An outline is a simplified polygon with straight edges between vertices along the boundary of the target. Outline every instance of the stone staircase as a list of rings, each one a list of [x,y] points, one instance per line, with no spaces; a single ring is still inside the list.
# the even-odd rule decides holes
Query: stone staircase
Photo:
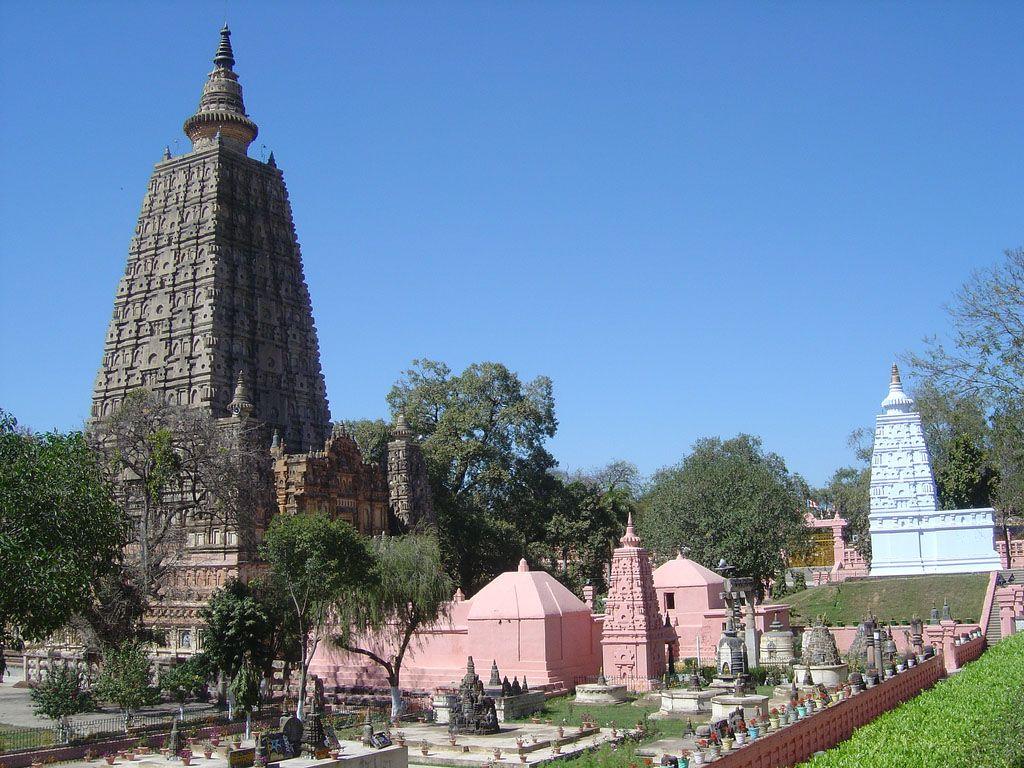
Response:
[[[998,611],[993,605],[985,631],[987,645],[991,646],[1001,640],[1001,634],[1000,619]],[[1008,580],[1013,575],[1015,584],[1024,584],[1024,569],[1010,569],[1000,571],[1003,578]]]

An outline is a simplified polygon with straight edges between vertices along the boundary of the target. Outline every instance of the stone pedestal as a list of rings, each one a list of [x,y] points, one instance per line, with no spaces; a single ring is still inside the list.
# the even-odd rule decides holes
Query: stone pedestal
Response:
[[[530,691],[522,694],[495,698],[495,706],[498,722],[504,722],[523,718],[543,709],[545,702],[545,697],[543,691]]]
[[[657,719],[685,719],[697,715],[705,715],[711,712],[710,702],[713,698],[722,694],[716,690],[676,689],[668,689],[661,692],[661,702],[659,711],[650,716]]]
[[[844,663],[832,665],[811,665],[808,667],[811,679],[815,685],[836,686],[844,684],[847,680],[849,672],[848,665]]]
[[[768,707],[769,697],[755,694],[749,694],[737,696],[732,694],[718,694],[711,699],[712,720],[724,719],[738,708],[742,709],[745,720],[749,721],[754,716],[760,717],[768,715]]]
[[[609,685],[596,683],[577,685],[574,702],[578,704],[616,704],[626,701],[626,685]]]

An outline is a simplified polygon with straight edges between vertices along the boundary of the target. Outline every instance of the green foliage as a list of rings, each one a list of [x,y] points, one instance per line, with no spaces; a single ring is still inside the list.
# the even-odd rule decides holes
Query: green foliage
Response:
[[[1016,634],[995,645],[978,660],[967,665],[957,674],[859,729],[845,742],[804,764],[808,768],[844,768],[855,765],[864,768],[972,768],[1019,768],[1024,762],[1024,635]]]
[[[640,533],[646,545],[665,558],[673,556],[680,546],[689,547],[690,557],[710,567],[716,567],[722,557],[735,567],[734,574],[748,576],[763,584],[785,567],[784,550],[793,551],[804,544],[807,536],[803,516],[808,490],[800,476],[789,473],[782,458],[776,454],[764,451],[760,439],[748,434],[731,439],[707,438],[696,442],[692,451],[681,463],[658,471],[641,500]]]
[[[322,513],[281,515],[274,518],[267,530],[260,552],[270,566],[274,586],[286,595],[295,619],[296,650],[301,668],[299,699],[300,718],[305,696],[307,671],[313,653],[321,640],[328,608],[347,590],[359,588],[372,579],[373,561],[364,540],[353,527],[344,521],[334,520]]]
[[[199,654],[175,665],[161,675],[160,680],[161,689],[165,691],[177,702],[184,703],[187,698],[197,695],[206,683],[210,675],[210,659],[204,654]]]
[[[812,492],[814,498],[833,507],[838,515],[848,521],[845,533],[847,544],[852,544],[863,556],[870,557],[869,508],[870,467],[865,465],[860,467],[852,466],[840,468],[834,472],[827,485]]]
[[[246,712],[251,712],[258,707],[260,702],[259,675],[257,669],[247,658],[232,679],[230,685],[230,689],[239,708]]]
[[[246,583],[232,579],[215,593],[200,613],[207,627],[204,636],[204,651],[214,669],[224,672],[229,678],[233,678],[246,660],[250,660],[265,676],[270,674],[275,659],[295,661],[298,640],[294,607],[278,583],[255,579]]]
[[[614,748],[606,743],[597,749],[585,751],[577,756],[559,762],[559,766],[572,766],[572,768],[622,768],[641,764],[642,760],[637,754],[637,748],[635,744],[625,743]]]
[[[91,599],[92,585],[118,563],[126,537],[126,521],[111,499],[111,494],[94,457],[80,432],[33,434],[18,429],[15,419],[0,409],[0,597],[0,672],[3,668],[3,630],[14,628],[26,639],[41,640],[64,625],[77,608]]]
[[[829,624],[855,625],[864,619],[869,612],[884,621],[907,622],[914,614],[927,617],[933,607],[941,607],[945,598],[949,601],[954,618],[980,617],[988,582],[988,574],[944,574],[927,576],[857,580],[819,586],[781,597],[780,602],[790,605],[794,616],[809,623],[819,614],[823,614]]]
[[[386,468],[387,460],[387,445],[393,436],[393,429],[391,425],[381,419],[361,419],[357,420],[345,420],[342,424],[355,441],[365,461]]]
[[[627,497],[614,491],[605,490],[580,480],[574,480],[566,485],[554,496],[544,528],[544,540],[529,548],[530,558],[546,564],[547,569],[575,593],[580,594],[583,586],[590,583],[598,593],[606,592],[605,568],[615,544],[622,532],[628,511],[632,510],[632,501]]]
[[[393,413],[403,413],[412,429],[423,437],[422,449],[428,466],[442,549],[449,572],[468,593],[500,572],[511,568],[526,551],[527,542],[542,540],[546,507],[561,485],[549,472],[556,464],[544,444],[557,430],[551,381],[543,376],[526,383],[500,363],[475,363],[456,376],[444,363],[418,359],[393,387],[387,398]]]
[[[383,536],[372,540],[371,549],[374,560],[372,579],[346,592],[336,605],[339,625],[342,631],[334,641],[347,650],[365,656],[383,668],[393,689],[399,687],[402,661],[414,633],[418,628],[430,626],[439,620],[455,589],[454,583],[444,570],[439,547],[435,538],[427,535],[408,535],[399,537]]]
[[[83,686],[84,682],[82,672],[75,667],[62,666],[51,670],[39,685],[32,689],[31,694],[35,716],[49,718],[56,721],[61,721],[65,718],[77,714],[95,710],[95,704],[90,693]]]
[[[150,685],[151,675],[151,666],[145,647],[139,642],[128,642],[116,648],[108,648],[104,655],[103,669],[95,684],[94,691],[98,698],[116,705],[124,712],[129,714],[144,706],[151,705],[159,701],[159,690]]]

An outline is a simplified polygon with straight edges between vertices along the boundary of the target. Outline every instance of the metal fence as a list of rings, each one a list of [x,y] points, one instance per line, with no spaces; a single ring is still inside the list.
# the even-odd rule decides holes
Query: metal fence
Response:
[[[126,720],[125,715],[110,715],[73,720],[66,725],[56,724],[47,728],[10,728],[0,729],[0,753],[80,742],[96,741],[108,737],[126,734],[144,736],[148,733],[169,731],[175,722],[186,732],[191,727],[201,727],[240,721],[245,715],[236,711],[234,721],[229,721],[227,712],[201,707],[186,710],[182,713],[135,714]],[[253,720],[280,714],[279,707],[263,707],[253,712]]]

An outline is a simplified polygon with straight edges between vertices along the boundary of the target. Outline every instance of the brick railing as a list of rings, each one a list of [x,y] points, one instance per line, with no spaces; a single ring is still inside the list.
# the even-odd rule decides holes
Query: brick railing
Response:
[[[955,669],[960,669],[963,665],[980,657],[987,646],[985,636],[980,636],[959,645],[953,645],[953,652],[955,659]]]
[[[938,655],[892,678],[795,723],[761,738],[724,756],[712,764],[717,768],[781,768],[795,765],[808,759],[817,751],[826,750],[849,738],[854,730],[915,696],[944,677],[945,669],[942,654]]]

